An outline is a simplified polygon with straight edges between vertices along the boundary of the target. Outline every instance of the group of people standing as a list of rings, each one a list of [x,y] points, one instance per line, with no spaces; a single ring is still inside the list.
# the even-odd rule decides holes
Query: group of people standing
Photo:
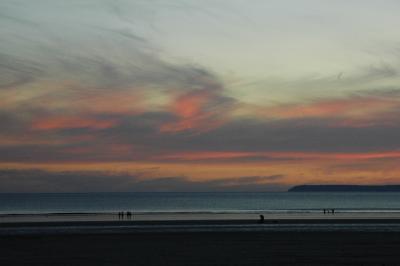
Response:
[[[118,216],[119,220],[124,220],[126,216],[127,221],[128,220],[134,219],[133,218],[133,213],[128,211],[129,212],[118,212]]]
[[[323,212],[324,214],[329,213],[334,214],[335,213],[335,209],[323,209]]]

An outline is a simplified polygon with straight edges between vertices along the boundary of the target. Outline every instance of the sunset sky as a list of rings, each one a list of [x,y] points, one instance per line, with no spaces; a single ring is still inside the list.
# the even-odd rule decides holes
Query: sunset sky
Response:
[[[168,1],[156,0],[1,0],[0,5],[0,192],[163,191],[282,191],[293,185],[305,184],[400,184],[400,1],[394,0],[220,0],[172,0]]]

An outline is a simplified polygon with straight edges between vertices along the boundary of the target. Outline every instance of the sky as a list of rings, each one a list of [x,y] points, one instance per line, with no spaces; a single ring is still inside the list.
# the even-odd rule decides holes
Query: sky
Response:
[[[2,0],[0,7],[0,192],[81,192],[104,191],[284,191],[291,186],[304,184],[400,184],[400,39],[400,2],[395,0],[251,0],[169,0],[69,0]]]

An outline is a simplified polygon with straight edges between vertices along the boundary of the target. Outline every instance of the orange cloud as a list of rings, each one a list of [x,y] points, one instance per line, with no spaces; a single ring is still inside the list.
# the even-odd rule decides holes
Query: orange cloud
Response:
[[[190,161],[193,160],[197,160],[218,159],[233,159],[238,158],[253,157],[260,153],[254,152],[186,152],[184,153],[171,154],[160,157],[163,159],[167,159],[186,160]]]
[[[169,110],[172,113],[178,117],[178,121],[163,124],[160,128],[160,132],[178,132],[188,130],[208,131],[209,130],[219,126],[223,123],[223,118],[218,116],[217,112],[208,106],[215,96],[215,95],[207,91],[198,91],[194,92],[191,92],[180,96],[173,101]]]
[[[29,88],[29,92],[20,93],[17,89],[0,92],[0,104],[1,108],[12,108],[29,106],[35,109],[46,110],[50,112],[55,111],[59,112],[63,111],[68,112],[72,110],[77,110],[81,113],[90,114],[133,114],[142,113],[147,108],[144,89],[138,88],[131,89],[129,87],[117,90],[109,89],[108,90],[86,85],[79,84],[70,81],[44,82],[41,81],[34,84]]]
[[[393,116],[386,120],[388,114],[400,108],[400,100],[381,97],[355,97],[353,98],[349,98],[318,101],[306,104],[288,104],[271,107],[264,107],[252,108],[255,114],[262,117],[268,117],[274,119],[288,119],[311,118],[328,118],[333,119],[332,126],[361,127],[365,127],[380,124],[391,125]]]
[[[205,105],[210,97],[210,94],[207,92],[194,92],[196,93],[191,93],[183,95],[177,98],[172,108],[173,109],[172,111],[178,115],[183,118],[190,118],[199,115],[202,111],[203,106]]]
[[[326,159],[330,160],[334,159],[341,160],[365,160],[372,159],[395,158],[400,158],[400,151],[387,151],[383,152],[376,152],[354,153],[334,153],[312,152],[188,152],[165,155],[156,159],[177,160],[185,161],[206,160],[225,160],[241,158],[261,158],[284,159]]]
[[[88,118],[72,116],[54,116],[56,117],[44,118],[38,119],[32,123],[32,129],[37,130],[48,130],[67,129],[84,128],[99,129],[103,129],[110,128],[116,125],[118,121],[114,119],[102,120],[103,119]]]
[[[85,162],[81,161],[77,162],[60,163],[8,163],[0,162],[0,169],[42,169],[52,171],[98,171],[126,173],[140,173],[142,180],[166,177],[175,177],[184,176],[191,180],[203,181],[210,180],[215,180],[227,178],[239,178],[247,176],[264,176],[279,175],[284,176],[279,181],[280,184],[285,184],[289,186],[297,184],[376,184],[399,183],[400,170],[399,157],[386,160],[378,161],[366,161],[352,162],[348,160],[310,160],[300,161],[296,160],[267,162],[261,161],[243,161],[240,163],[220,162],[216,163],[190,161],[172,162],[131,161],[127,162]],[[374,167],[365,167],[365,165],[373,165]]]

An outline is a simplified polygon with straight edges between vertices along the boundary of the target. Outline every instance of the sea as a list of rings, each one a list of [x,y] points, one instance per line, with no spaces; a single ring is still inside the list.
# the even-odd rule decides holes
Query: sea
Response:
[[[91,222],[95,223],[104,222],[109,223],[102,225],[103,230],[113,231],[118,230],[165,230],[274,230],[301,230],[305,231],[322,230],[400,231],[400,193],[392,192],[264,192],[184,192],[135,193],[42,193],[0,194],[0,234],[35,232],[47,232],[53,230],[51,226],[32,229],[32,224],[26,228],[10,229],[10,224],[20,223],[55,222]],[[69,230],[75,232],[88,232],[88,227],[82,229],[81,223],[74,227],[70,225],[57,228],[58,232],[64,232]],[[265,216],[266,224],[256,223],[261,215]],[[120,223],[121,220],[131,223]]]
[[[127,211],[138,213],[184,213],[188,214],[203,213],[319,213],[324,209],[334,209],[338,213],[355,213],[359,212],[370,213],[395,213],[400,212],[400,193],[350,192],[233,192],[192,192],[163,192],[151,193],[141,192],[139,193],[11,193],[0,194],[0,214],[39,214],[72,213],[109,213]]]

